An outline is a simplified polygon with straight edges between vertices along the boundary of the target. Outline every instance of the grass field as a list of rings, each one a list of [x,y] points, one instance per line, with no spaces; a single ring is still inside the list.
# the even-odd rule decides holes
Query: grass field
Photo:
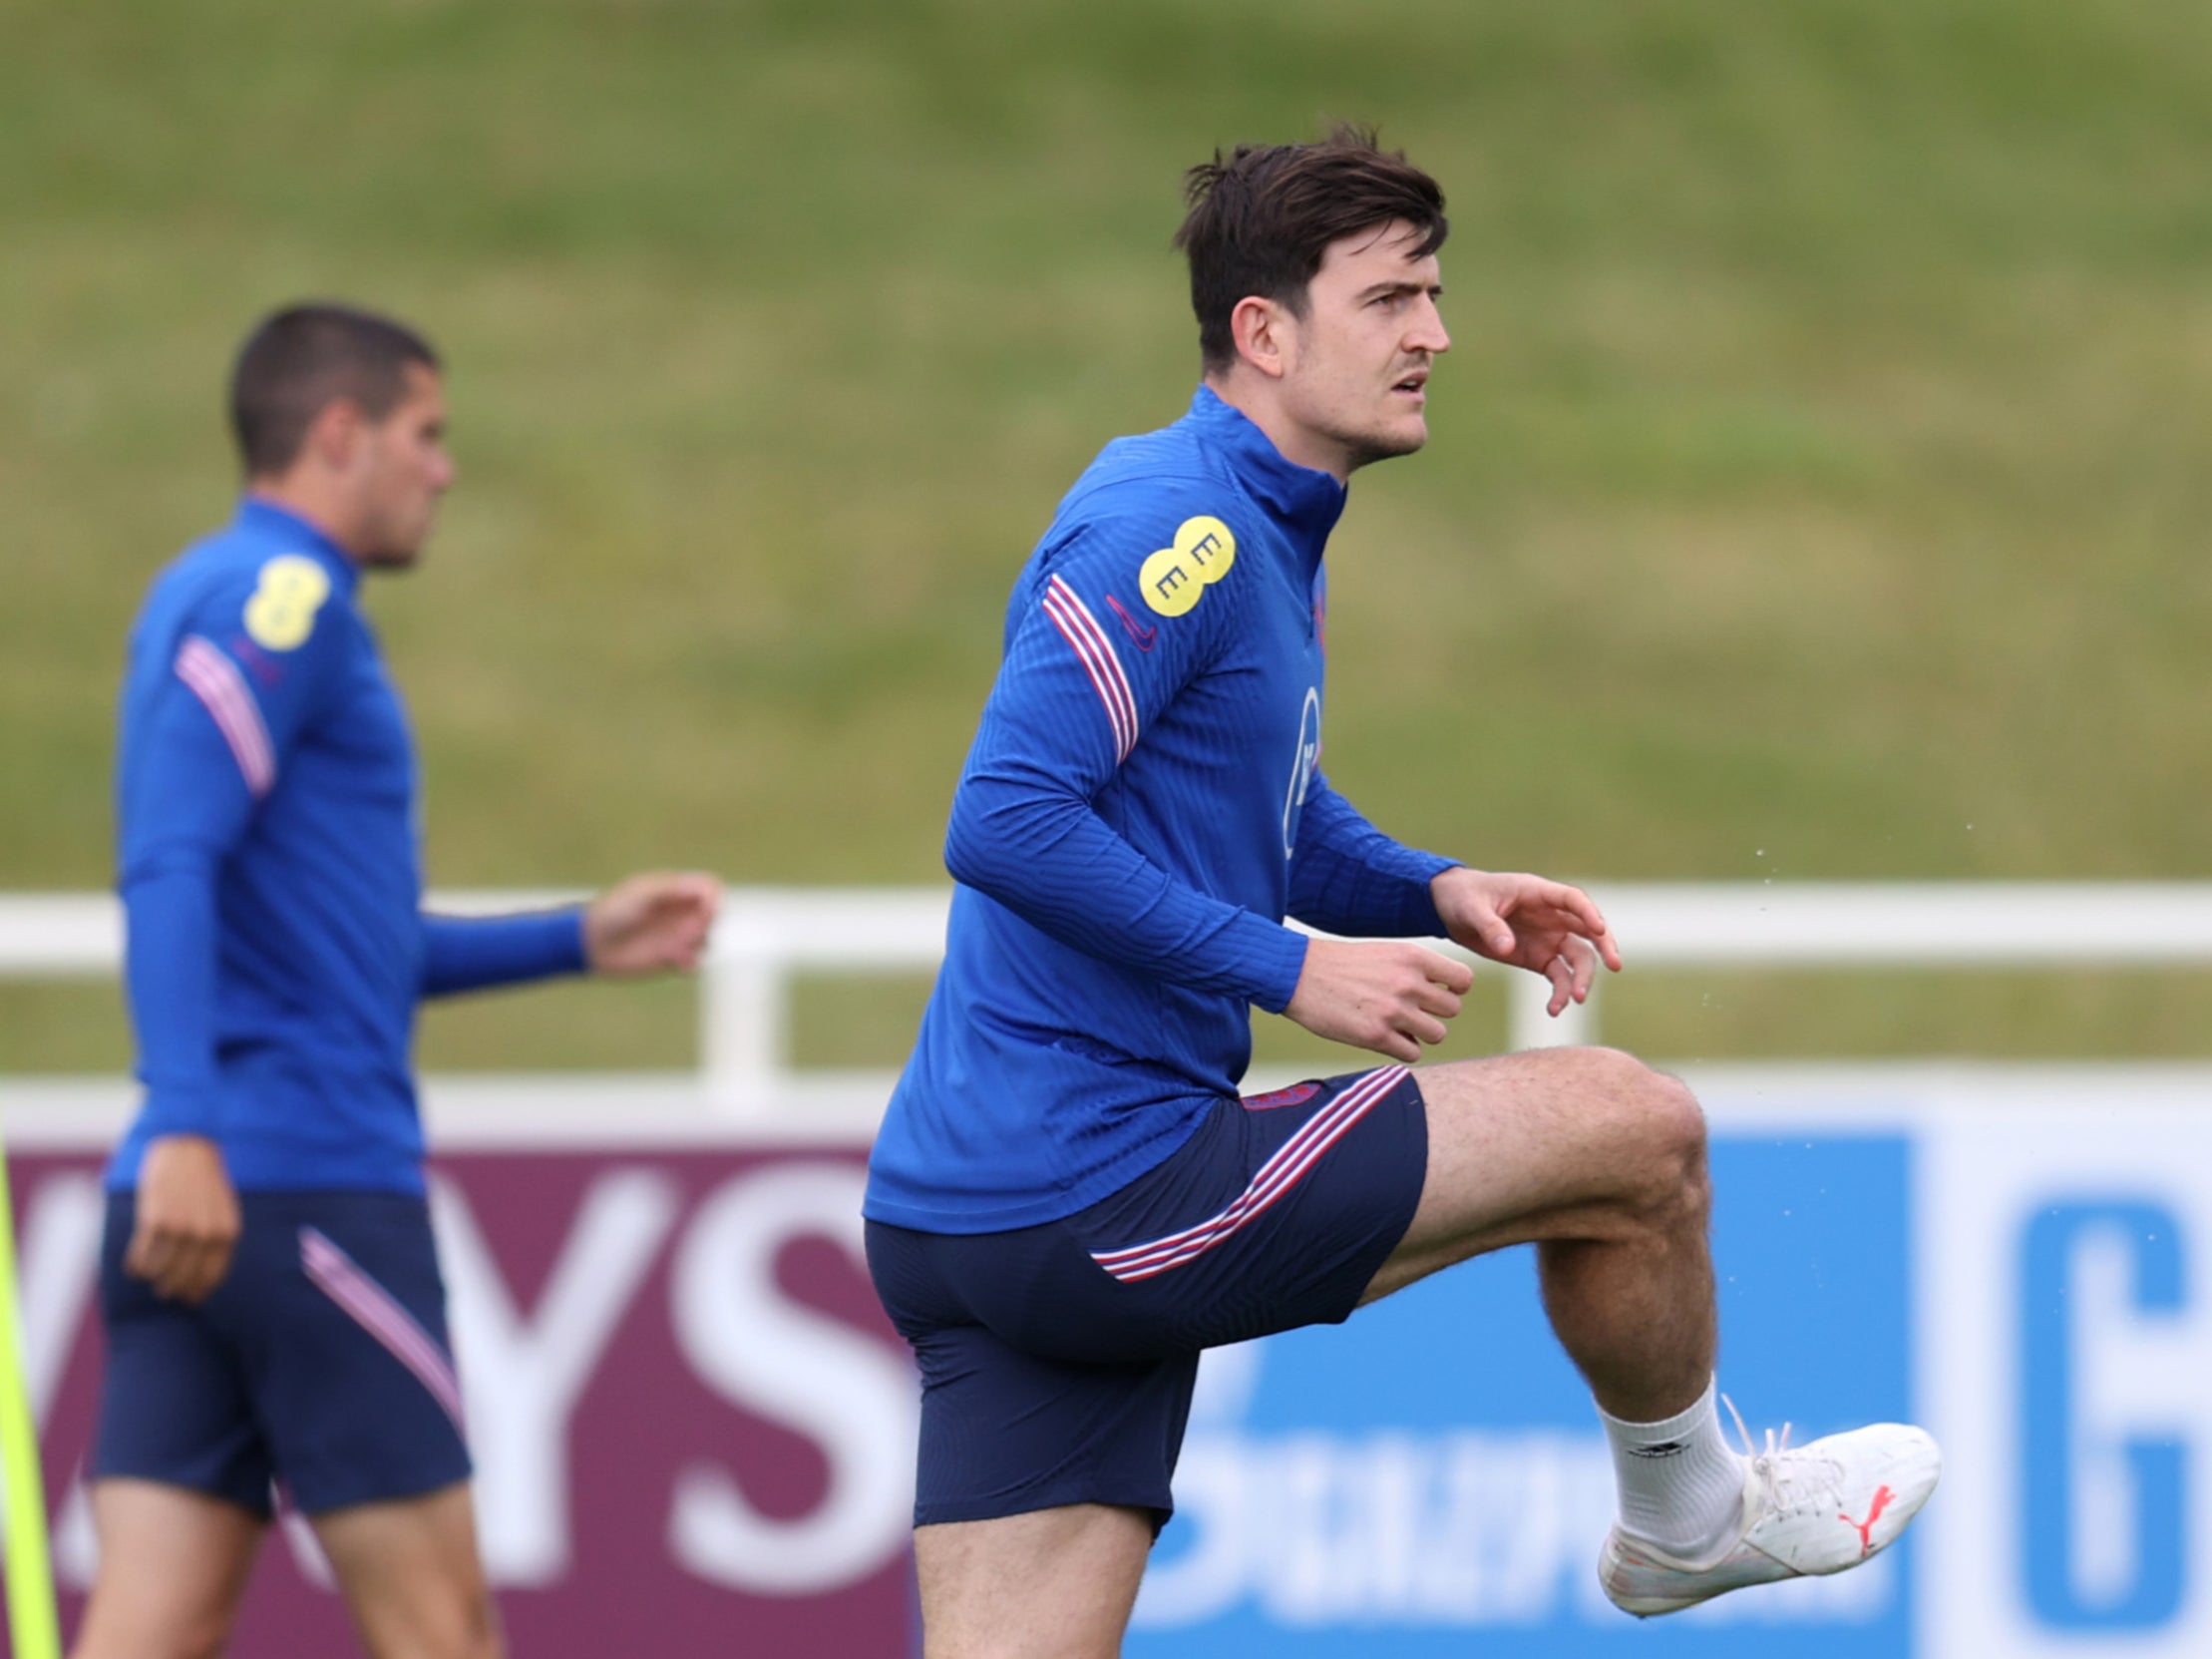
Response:
[[[225,509],[231,475],[216,412],[227,351],[258,309],[305,292],[362,296],[422,321],[448,354],[462,477],[428,567],[372,602],[422,736],[434,880],[458,886],[588,882],[640,862],[691,862],[749,882],[933,881],[944,802],[994,660],[1005,585],[1066,484],[1104,437],[1173,418],[1196,368],[1172,231],[1180,170],[1224,141],[1305,137],[1336,116],[1373,118],[1444,180],[1453,211],[1446,306],[1458,343],[1433,389],[1430,452],[1361,477],[1332,561],[1330,773],[1385,826],[1477,861],[1600,879],[2210,877],[2212,477],[2212,11],[2177,0],[2101,9],[2050,0],[1326,4],[728,4],[697,0],[361,0],[349,6],[0,3],[0,478],[10,578],[0,617],[0,889],[90,888],[108,880],[107,752],[122,634],[148,573]],[[1620,996],[1611,1033],[1667,1055],[1792,1051],[2205,1052],[2212,982],[2073,978],[1712,981],[1674,977]],[[639,1062],[686,1051],[688,1000],[665,990],[592,998],[561,992],[432,1022],[433,1063]],[[110,993],[0,989],[3,1067],[114,1064],[123,1040]],[[817,1057],[897,1055],[913,998],[856,1010],[827,987],[801,1011]]]

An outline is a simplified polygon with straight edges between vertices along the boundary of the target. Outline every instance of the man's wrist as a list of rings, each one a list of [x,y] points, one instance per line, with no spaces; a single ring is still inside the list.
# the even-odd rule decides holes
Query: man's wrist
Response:
[[[210,1094],[162,1091],[150,1096],[140,1115],[141,1128],[149,1144],[165,1139],[187,1137],[217,1142],[220,1123],[219,1102]]]
[[[1477,872],[1465,864],[1454,863],[1437,872],[1427,883],[1427,894],[1430,906],[1435,911],[1435,932],[1440,937],[1451,938],[1451,917],[1448,909],[1453,891],[1463,884],[1457,878],[1477,876]]]
[[[1250,935],[1255,947],[1252,957],[1260,981],[1247,993],[1250,1001],[1268,1013],[1282,1015],[1295,995],[1312,941],[1308,936],[1279,924],[1269,924],[1266,919],[1253,914]]]

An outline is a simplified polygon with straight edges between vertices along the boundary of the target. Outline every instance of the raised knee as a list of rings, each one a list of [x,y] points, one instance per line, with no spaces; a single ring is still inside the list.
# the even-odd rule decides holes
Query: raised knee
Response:
[[[1647,1128],[1664,1204],[1701,1228],[1710,1210],[1710,1189],[1707,1165],[1707,1131],[1703,1111],[1690,1090],[1680,1080],[1653,1070],[1647,1109]]]
[[[1711,1201],[1706,1166],[1707,1129],[1702,1109],[1685,1083],[1619,1049],[1594,1048],[1583,1051],[1610,1108],[1611,1128],[1627,1154],[1626,1165],[1635,1172],[1636,1201],[1641,1208],[1687,1215],[1700,1224]]]

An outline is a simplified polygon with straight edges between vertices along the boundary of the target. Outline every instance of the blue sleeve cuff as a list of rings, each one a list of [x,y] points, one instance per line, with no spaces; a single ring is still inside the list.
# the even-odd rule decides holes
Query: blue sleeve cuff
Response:
[[[150,1083],[137,1122],[143,1137],[148,1140],[174,1134],[187,1134],[219,1139],[221,1116],[219,1101],[212,1092]]]
[[[549,912],[485,918],[462,918],[424,914],[421,993],[428,998],[581,972],[587,967],[581,906]]]
[[[1247,994],[1247,1000],[1269,1013],[1281,1015],[1294,996],[1310,941],[1295,931],[1249,912],[1233,929],[1236,947],[1251,966],[1255,982]]]

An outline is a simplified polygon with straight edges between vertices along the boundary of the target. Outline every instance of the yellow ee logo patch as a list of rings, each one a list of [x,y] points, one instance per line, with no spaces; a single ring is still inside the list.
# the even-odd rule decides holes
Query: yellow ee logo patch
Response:
[[[1153,552],[1142,565],[1138,582],[1145,602],[1153,612],[1169,617],[1181,617],[1197,606],[1205,588],[1221,580],[1233,568],[1237,541],[1227,525],[1212,516],[1195,516],[1181,523],[1170,547]]]
[[[330,580],[320,564],[301,555],[285,555],[269,560],[260,570],[258,586],[246,604],[243,620],[247,633],[256,642],[269,650],[286,651],[299,647],[312,632],[317,612],[330,593]]]

